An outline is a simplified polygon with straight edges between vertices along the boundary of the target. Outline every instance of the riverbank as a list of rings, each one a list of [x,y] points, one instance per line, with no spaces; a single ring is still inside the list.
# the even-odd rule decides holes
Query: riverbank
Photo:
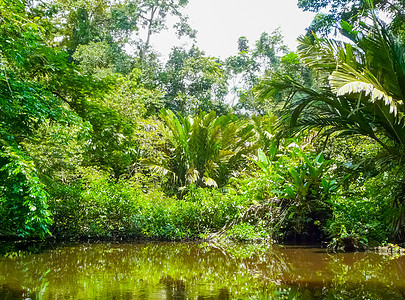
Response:
[[[288,247],[307,248],[305,247],[324,249],[331,253],[348,253],[353,252],[362,253],[366,252],[375,253],[383,255],[392,255],[401,256],[405,255],[405,244],[401,245],[393,244],[383,245],[375,247],[360,247],[354,248],[332,247],[330,243],[324,242],[317,243],[299,242],[293,241],[275,242],[274,240],[258,239],[243,240],[233,239],[228,237],[215,235],[204,238],[165,239],[160,238],[127,236],[117,236],[105,236],[91,237],[87,236],[64,238],[49,237],[43,240],[31,239],[20,239],[16,237],[12,238],[8,237],[0,237],[0,256],[9,252],[30,251],[36,252],[41,249],[53,248],[66,245],[77,244],[95,244],[110,243],[114,244],[127,243],[131,244],[154,243],[173,243],[178,244],[187,243],[221,245],[247,245],[260,247],[265,246]]]
[[[370,251],[376,252],[382,254],[396,254],[405,255],[405,248],[395,244],[389,244],[388,246],[372,247],[367,250]]]

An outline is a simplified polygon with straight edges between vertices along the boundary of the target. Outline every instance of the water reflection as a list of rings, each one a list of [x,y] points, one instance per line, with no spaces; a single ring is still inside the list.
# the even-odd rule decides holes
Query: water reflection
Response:
[[[159,243],[125,244],[102,243],[65,246],[44,250],[38,253],[26,252],[16,252],[0,258],[0,299],[171,299],[294,299],[337,299],[405,299],[405,257],[386,256],[373,253],[346,253],[334,254],[314,248],[283,247],[264,245],[233,245],[178,243]]]

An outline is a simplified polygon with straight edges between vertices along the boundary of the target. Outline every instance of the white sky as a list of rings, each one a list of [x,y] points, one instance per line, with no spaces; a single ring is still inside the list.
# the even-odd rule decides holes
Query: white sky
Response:
[[[305,12],[297,8],[297,0],[190,0],[188,5],[184,12],[189,16],[189,22],[193,29],[198,30],[197,37],[197,46],[208,55],[223,58],[237,54],[237,41],[239,37],[246,36],[250,43],[251,48],[262,32],[266,32],[270,33],[280,26],[284,39],[285,44],[289,46],[290,50],[295,50],[297,45],[296,38],[305,32],[305,28],[309,26],[314,15],[313,13]],[[176,45],[180,45],[191,46],[191,42],[185,43],[186,40],[178,41],[175,35],[166,31],[157,36],[152,36],[151,44],[166,57],[170,52],[171,48]]]

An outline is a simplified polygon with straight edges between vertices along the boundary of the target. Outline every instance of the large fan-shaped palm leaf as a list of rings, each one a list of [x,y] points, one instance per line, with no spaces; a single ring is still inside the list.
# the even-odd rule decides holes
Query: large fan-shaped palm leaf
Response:
[[[203,112],[193,117],[183,117],[179,115],[175,115],[172,111],[163,109],[159,115],[163,122],[159,129],[166,142],[165,153],[167,158],[161,162],[147,160],[143,161],[156,171],[164,175],[168,174],[173,187],[182,188],[192,183],[198,186],[208,186],[219,187],[225,185],[233,172],[238,170],[245,160],[245,155],[251,154],[256,147],[254,143],[250,142],[254,136],[253,125],[245,124],[232,115],[226,115],[218,117],[214,111],[207,113]]]
[[[396,160],[401,161],[405,153],[405,109],[404,105],[405,85],[405,65],[404,46],[379,25],[375,18],[374,25],[366,28],[367,34],[361,37],[357,36],[353,44],[344,43],[331,40],[305,37],[300,38],[299,54],[308,65],[329,75],[328,84],[324,89],[313,89],[304,86],[289,77],[279,75],[263,81],[262,85],[258,88],[259,96],[270,96],[280,91],[290,91],[290,96],[286,105],[286,111],[290,116],[289,120],[295,129],[321,127],[325,129],[325,133],[339,132],[341,134],[358,134],[365,135],[375,140],[383,146]]]
[[[281,91],[289,96],[286,101],[284,119],[289,120],[288,129],[296,132],[306,128],[317,128],[322,130],[324,134],[337,133],[341,135],[352,135],[356,134],[366,136],[378,142],[386,152],[384,163],[388,165],[404,165],[405,159],[405,108],[404,104],[405,88],[405,45],[393,36],[373,14],[371,25],[365,25],[357,32],[353,31],[348,35],[353,39],[349,44],[328,39],[319,39],[315,37],[300,37],[299,54],[305,63],[325,75],[327,84],[321,89],[307,87],[286,76],[278,75],[265,79],[257,91],[259,97],[269,97]],[[405,224],[405,213],[397,222],[397,235]],[[398,198],[403,201],[405,197],[405,177],[404,184]]]

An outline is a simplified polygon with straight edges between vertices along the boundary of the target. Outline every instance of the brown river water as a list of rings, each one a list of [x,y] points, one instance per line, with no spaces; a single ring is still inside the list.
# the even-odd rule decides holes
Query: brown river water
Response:
[[[405,299],[405,256],[370,253],[332,253],[318,247],[264,245],[260,244],[159,243],[94,243],[87,244],[39,247],[32,247],[24,251],[11,248],[2,251],[7,254],[0,257],[0,299],[199,299],[381,299]]]

